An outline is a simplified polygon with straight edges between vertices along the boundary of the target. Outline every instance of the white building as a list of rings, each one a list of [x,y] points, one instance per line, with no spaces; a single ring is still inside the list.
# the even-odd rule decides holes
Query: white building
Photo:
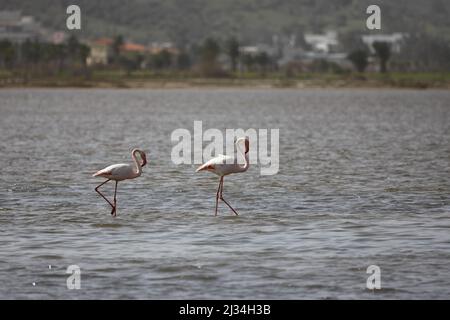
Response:
[[[329,53],[333,48],[339,44],[337,34],[335,31],[329,31],[327,32],[323,34],[313,34],[307,33],[304,35],[305,41],[308,44],[313,48],[313,51],[327,53]]]
[[[274,56],[276,53],[276,49],[273,47],[269,45],[265,44],[256,44],[258,45],[247,46],[243,46],[239,47],[239,52],[242,54],[247,54],[251,55],[256,56],[257,54],[264,53],[268,54],[270,56]]]
[[[33,17],[29,16],[22,16],[20,11],[0,11],[0,39],[5,40],[9,40],[12,42],[16,42],[20,43],[25,41],[28,39],[36,39],[41,40],[44,36],[43,30],[39,24],[35,21]]]
[[[392,34],[379,34],[367,35],[363,35],[362,38],[363,43],[367,45],[369,49],[372,54],[376,52],[375,51],[373,47],[374,42],[385,42],[390,44],[391,46],[391,50],[395,53],[399,53],[401,50],[401,44],[402,46],[404,40],[407,36],[406,34],[402,33],[394,33]]]

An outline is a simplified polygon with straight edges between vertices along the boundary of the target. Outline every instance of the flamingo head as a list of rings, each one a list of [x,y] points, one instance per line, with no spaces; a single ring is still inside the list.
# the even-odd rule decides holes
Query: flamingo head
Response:
[[[139,153],[140,157],[142,160],[141,167],[145,166],[147,164],[147,160],[145,152],[142,151],[138,149],[133,149],[132,154]]]
[[[145,166],[147,164],[147,160],[145,152],[144,152],[140,150],[139,149],[139,153],[141,157],[142,161],[141,167]]]
[[[249,138],[247,137],[241,137],[243,138],[239,138],[236,142],[237,145],[240,141],[244,141],[244,150],[245,154],[248,154],[250,146],[249,142]]]

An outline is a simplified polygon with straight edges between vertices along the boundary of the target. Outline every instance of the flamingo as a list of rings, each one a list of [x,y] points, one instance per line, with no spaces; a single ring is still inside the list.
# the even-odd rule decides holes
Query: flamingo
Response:
[[[139,177],[142,173],[142,167],[147,164],[146,154],[142,151],[138,149],[133,149],[131,153],[132,159],[134,160],[135,166],[128,164],[115,164],[107,167],[93,174],[93,177],[102,177],[108,179],[102,183],[95,188],[95,191],[101,196],[110,204],[112,208],[111,214],[114,218],[116,215],[116,198],[117,188],[118,182],[129,179],[133,179]],[[111,180],[115,180],[114,203],[113,205],[99,190],[99,188]],[[136,157],[137,152],[139,154],[142,160],[142,165]]]
[[[237,159],[231,156],[219,155],[200,166],[196,171],[197,172],[206,170],[216,174],[220,177],[219,184],[216,195],[215,216],[217,216],[218,204],[219,199],[223,201],[234,213],[237,217],[238,214],[234,208],[224,199],[222,195],[223,191],[223,186],[224,176],[235,173],[239,173],[247,171],[249,167],[249,161],[248,157],[249,147],[249,141],[247,137],[243,138],[239,138],[235,143],[237,149],[241,154],[244,158],[245,163],[242,165],[237,163]],[[244,154],[239,146],[240,141],[244,141],[245,149]],[[234,159],[234,162],[235,163],[230,163],[229,159]]]

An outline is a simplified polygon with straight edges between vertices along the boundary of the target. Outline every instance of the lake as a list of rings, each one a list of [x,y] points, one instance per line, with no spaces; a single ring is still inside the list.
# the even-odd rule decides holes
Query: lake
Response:
[[[0,89],[0,161],[2,168],[0,179],[0,299],[7,299],[283,299],[450,299],[450,91],[318,89],[186,89],[182,90]],[[280,128],[280,167],[277,175],[261,176],[258,165],[252,165],[247,172],[225,177],[224,196],[240,213],[236,217],[222,202],[217,218],[213,214],[218,177],[208,172],[195,173],[196,165],[174,165],[171,160],[171,133],[178,128],[192,129],[195,120],[202,120],[205,128]],[[135,146],[144,149],[149,162],[138,179],[119,183],[117,219],[110,216],[110,207],[93,190],[103,180],[90,175],[107,165],[131,161],[130,152]],[[372,264],[381,269],[381,290],[366,289],[367,269]],[[81,268],[81,290],[69,290],[66,284],[70,264]],[[102,189],[111,197],[114,187],[112,183]]]

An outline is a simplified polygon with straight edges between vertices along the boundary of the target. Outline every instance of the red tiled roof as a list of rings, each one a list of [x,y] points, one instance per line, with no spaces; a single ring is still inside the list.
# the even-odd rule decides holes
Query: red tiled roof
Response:
[[[98,45],[109,46],[113,44],[113,40],[110,38],[100,38],[94,41],[94,43]]]
[[[157,54],[164,50],[165,50],[172,54],[178,54],[179,52],[176,48],[172,47],[156,47],[158,46],[147,47],[143,45],[131,42],[125,42],[120,48],[121,51],[128,52],[137,52],[142,53],[147,52],[151,54]],[[93,44],[100,46],[111,46],[114,44],[114,40],[110,38],[100,38],[98,39],[93,41]]]
[[[145,46],[139,44],[131,43],[125,43],[125,44],[121,46],[121,50],[131,52],[144,52],[147,50]]]

